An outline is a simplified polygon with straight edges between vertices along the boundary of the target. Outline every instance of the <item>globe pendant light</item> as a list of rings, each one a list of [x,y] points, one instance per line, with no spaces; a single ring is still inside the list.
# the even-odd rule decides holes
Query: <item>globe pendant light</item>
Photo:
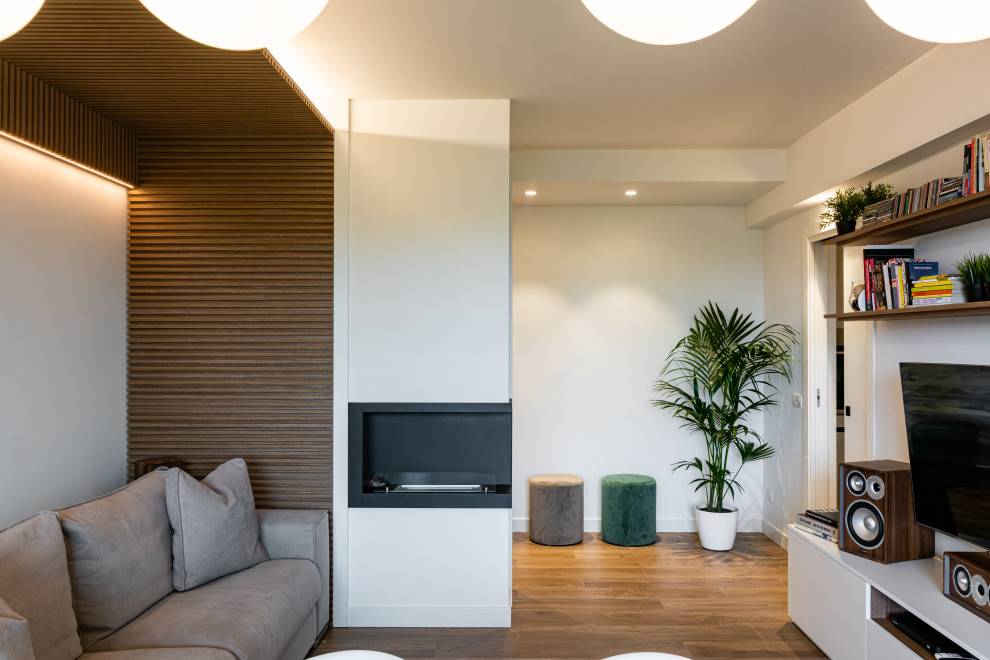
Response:
[[[887,24],[900,32],[921,40],[942,43],[961,43],[981,40],[990,38],[990,0],[940,0],[936,2],[929,0],[865,0],[873,12]]]
[[[0,0],[0,40],[6,39],[19,31],[31,21],[43,5],[44,0]]]
[[[145,7],[164,23],[176,31],[194,40],[214,47],[232,50],[254,50],[284,41],[302,30],[318,16],[329,0],[141,0]]]
[[[669,45],[687,43],[707,37],[723,29],[739,18],[754,4],[756,0],[581,0],[587,9],[601,22],[614,31],[632,40],[655,45]]]

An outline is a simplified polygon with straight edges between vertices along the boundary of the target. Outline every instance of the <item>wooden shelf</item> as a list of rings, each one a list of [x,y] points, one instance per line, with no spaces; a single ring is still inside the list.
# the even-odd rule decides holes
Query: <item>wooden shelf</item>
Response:
[[[875,321],[879,320],[888,321],[928,318],[961,317],[966,316],[977,316],[990,314],[990,302],[977,302],[973,303],[935,305],[860,312],[855,311],[830,314],[825,317],[846,321]]]
[[[823,241],[824,245],[846,246],[894,243],[924,235],[969,224],[990,218],[990,190],[938,204],[933,207],[870,226],[845,234],[835,236]]]
[[[889,244],[922,236],[944,230],[963,226],[990,218],[990,190],[946,202],[927,209],[841,235],[834,236],[824,240],[822,244],[842,247],[875,244]],[[825,318],[847,321],[885,321],[990,315],[990,302],[977,302],[855,312],[855,311],[827,314]]]

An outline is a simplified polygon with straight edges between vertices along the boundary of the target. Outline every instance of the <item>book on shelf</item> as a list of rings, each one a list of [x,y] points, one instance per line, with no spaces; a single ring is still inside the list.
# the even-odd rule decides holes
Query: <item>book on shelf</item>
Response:
[[[981,192],[987,189],[990,182],[990,172],[988,172],[988,161],[990,161],[990,134],[979,134],[970,139],[970,144],[964,145],[963,172],[963,195],[967,195]]]
[[[804,514],[798,514],[796,518],[796,522],[824,533],[831,534],[837,533],[837,526],[814,519]]]
[[[813,519],[827,524],[835,528],[837,528],[839,524],[839,514],[838,509],[810,509],[805,511],[806,516]]]
[[[894,297],[891,291],[890,269],[888,263],[896,259],[895,267],[905,262],[914,260],[914,247],[909,245],[867,245],[863,252],[866,311],[894,308]]]
[[[825,532],[805,525],[800,522],[796,522],[796,527],[803,531],[823,539],[834,543],[838,543],[838,534]]]

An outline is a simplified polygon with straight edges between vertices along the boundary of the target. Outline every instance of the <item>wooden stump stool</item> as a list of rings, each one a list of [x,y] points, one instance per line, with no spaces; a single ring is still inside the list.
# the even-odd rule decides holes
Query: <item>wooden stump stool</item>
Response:
[[[632,474],[614,474],[602,478],[602,539],[611,544],[627,546],[640,546],[656,543],[656,481],[652,477]]]
[[[583,514],[584,510],[583,481],[579,476],[561,474],[544,474],[531,477],[529,481],[529,525],[531,541],[545,545],[559,546],[580,543],[583,539]]]

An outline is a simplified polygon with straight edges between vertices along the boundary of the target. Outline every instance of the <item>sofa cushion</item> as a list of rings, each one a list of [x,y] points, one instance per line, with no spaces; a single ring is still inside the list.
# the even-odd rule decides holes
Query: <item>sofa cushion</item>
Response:
[[[171,570],[171,530],[165,505],[165,470],[158,470],[102,497],[59,511],[66,542],[74,602],[83,649],[112,633],[172,591]]]
[[[168,471],[166,485],[167,509],[173,532],[172,543],[173,555],[172,584],[177,591],[184,591],[267,560],[268,556],[260,541],[257,517],[249,476],[245,462],[239,457],[220,465],[200,482],[177,467]]]
[[[7,610],[15,614],[2,622],[2,629],[20,635],[24,629],[17,619],[25,619],[30,637],[28,646],[20,636],[20,641],[10,643],[24,654],[32,648],[34,655],[45,660],[66,660],[76,658],[82,651],[76,629],[77,623],[72,607],[69,573],[67,568],[66,551],[58,518],[53,512],[42,512],[0,532],[0,595]],[[7,652],[6,642],[0,645],[0,651]],[[14,651],[9,651],[14,658],[20,658]],[[8,639],[4,631],[3,639]]]
[[[89,651],[93,652],[158,647],[164,648],[210,646],[228,650],[240,660],[277,657],[313,610],[319,596],[320,578],[316,566],[308,560],[280,559],[267,561],[240,572],[229,575],[189,591],[173,593],[122,629],[97,643]]]
[[[82,655],[78,660],[235,660],[235,656],[226,650],[208,647],[181,647],[165,649],[149,648],[107,652],[87,653]]]
[[[28,623],[24,618],[17,613],[0,597],[0,657],[4,660],[35,660]]]

